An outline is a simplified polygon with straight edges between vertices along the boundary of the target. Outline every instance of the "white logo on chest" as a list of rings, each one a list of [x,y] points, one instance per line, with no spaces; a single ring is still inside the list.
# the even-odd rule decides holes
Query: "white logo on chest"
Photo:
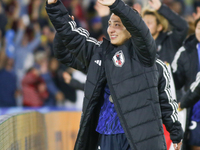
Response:
[[[125,58],[123,53],[121,49],[120,51],[116,52],[112,59],[114,63],[115,66],[118,67],[122,67],[125,62]]]
[[[94,61],[97,65],[101,66],[101,60],[96,60]]]

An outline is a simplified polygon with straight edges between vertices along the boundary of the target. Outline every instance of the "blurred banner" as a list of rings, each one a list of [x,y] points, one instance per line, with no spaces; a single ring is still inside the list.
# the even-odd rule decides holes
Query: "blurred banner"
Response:
[[[52,112],[44,114],[38,113],[40,112],[35,112],[31,111],[31,112],[11,114],[9,115],[0,115],[0,150],[73,150],[78,131],[81,114],[81,112]]]
[[[73,150],[79,127],[81,112],[51,112],[53,113],[49,113],[45,114],[46,129],[47,133],[48,146],[48,150]]]
[[[46,150],[47,148],[46,133],[44,115],[37,112],[26,112],[28,113],[18,114],[0,116],[0,150]]]

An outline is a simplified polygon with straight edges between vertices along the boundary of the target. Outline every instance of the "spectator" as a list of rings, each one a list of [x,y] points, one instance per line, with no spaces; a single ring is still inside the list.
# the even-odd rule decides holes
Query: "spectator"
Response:
[[[49,72],[48,65],[48,60],[47,56],[45,52],[37,52],[35,55],[35,64],[36,62],[35,66],[40,70],[41,78],[45,81],[49,95],[44,105],[47,106],[56,106],[57,101],[58,103],[63,101],[64,100],[64,96],[62,92],[57,88],[53,81],[51,76]]]
[[[70,86],[74,88],[76,91],[76,100],[74,104],[71,104],[74,107],[78,109],[79,110],[83,109],[82,108],[84,96],[84,88],[86,79],[86,75],[79,71],[73,69],[72,75],[71,76],[68,72],[64,72],[63,75],[63,76],[65,83],[66,83]],[[70,106],[70,103],[67,103],[66,102],[66,107],[69,104]]]
[[[5,34],[6,25],[8,20],[6,16],[5,12],[2,5],[2,3],[0,0],[0,29],[2,33],[2,36],[6,35]]]
[[[195,23],[195,34],[190,36],[185,42],[184,44],[177,52],[172,63],[173,75],[176,88],[177,89],[181,89],[183,86],[187,96],[189,91],[193,92],[198,84],[199,80],[198,71],[200,71],[200,44],[199,46],[200,38],[200,19],[197,19]],[[200,139],[199,141],[200,133],[199,123],[200,121],[200,112],[199,114],[200,106],[200,101],[197,102],[193,97],[190,97],[187,101],[184,96],[181,100],[181,104],[180,107],[183,108],[188,108],[188,113],[187,117],[186,128],[183,143],[183,149],[185,150],[189,150],[190,148],[193,150],[198,150],[200,147]],[[190,129],[189,127],[192,122],[197,122],[198,126],[197,125],[197,129]],[[188,103],[188,101],[190,98],[192,102]],[[197,80],[195,83],[195,79],[197,75]],[[195,100],[196,104],[194,102]]]
[[[5,64],[0,69],[0,107],[13,107],[17,105],[16,100],[17,89],[16,82],[17,84],[16,77],[16,76],[13,71],[13,63],[14,63],[13,59],[9,58],[8,59],[5,55],[3,56],[1,55],[3,55],[2,51],[0,55],[1,56],[0,60],[1,59],[2,61],[3,59]]]
[[[35,68],[30,68],[27,72],[22,81],[23,100],[23,106],[36,107],[38,107],[43,106],[49,95],[49,93],[48,93],[45,81],[41,78],[39,71]]]
[[[48,26],[44,26],[42,30],[43,35],[44,35],[47,40],[47,45],[50,49],[50,55],[48,56],[52,57],[53,55],[53,42],[55,35],[55,30],[52,28]]]
[[[156,42],[157,48],[157,52],[159,56],[159,58],[163,61],[165,61],[171,64],[175,54],[180,47],[181,47],[183,42],[187,35],[188,27],[187,22],[182,18],[175,13],[166,6],[163,4],[161,4],[160,0],[151,0],[153,1],[149,1],[149,5],[155,10],[149,9],[144,9],[142,15],[143,18],[145,22],[149,28],[152,35]],[[168,28],[168,20],[173,29],[173,30],[169,32],[167,32]]]
[[[29,43],[29,38],[30,38],[27,32],[26,31],[26,26],[23,20],[20,20],[19,24],[19,28],[16,35],[15,44],[14,58],[15,64],[14,66],[15,72],[17,76],[18,87],[20,90],[21,86],[21,80],[23,77],[27,69],[33,66],[34,62],[33,54],[34,50],[38,47],[41,41],[40,38],[41,37],[40,28],[38,24],[37,23],[33,24],[33,26],[35,33],[35,38],[30,42]]]

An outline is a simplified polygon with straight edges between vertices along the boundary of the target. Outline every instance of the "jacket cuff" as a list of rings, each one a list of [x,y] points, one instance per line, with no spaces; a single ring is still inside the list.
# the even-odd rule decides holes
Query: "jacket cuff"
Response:
[[[171,139],[173,143],[180,143],[180,142],[183,138],[183,130],[179,121],[176,121],[173,125],[171,130],[170,131],[170,139]]]
[[[108,7],[111,9],[112,9],[116,7],[118,5],[119,1],[120,1],[122,0],[117,0],[110,6]]]
[[[59,5],[60,1],[61,0],[57,0],[57,2],[52,4],[48,4],[48,0],[46,2],[46,7],[50,8],[55,6]]]

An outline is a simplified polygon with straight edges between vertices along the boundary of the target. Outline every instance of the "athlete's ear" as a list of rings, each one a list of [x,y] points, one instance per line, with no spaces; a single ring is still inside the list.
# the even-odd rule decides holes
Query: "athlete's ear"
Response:
[[[157,31],[160,32],[163,30],[163,26],[160,24],[158,24]]]

